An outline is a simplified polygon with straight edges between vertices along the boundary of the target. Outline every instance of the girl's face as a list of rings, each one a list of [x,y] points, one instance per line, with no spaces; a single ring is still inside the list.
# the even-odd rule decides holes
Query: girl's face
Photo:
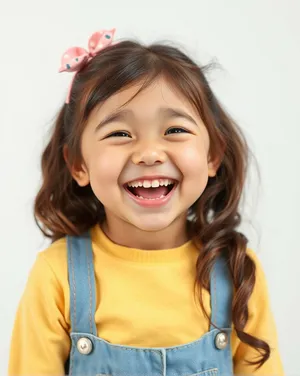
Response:
[[[138,84],[112,96],[96,109],[90,116],[82,137],[82,148],[83,164],[72,174],[80,186],[84,186],[90,183],[93,192],[104,206],[108,223],[118,223],[122,221],[143,231],[157,231],[165,229],[180,218],[185,223],[188,209],[199,197],[205,189],[209,176],[214,176],[216,172],[213,163],[209,161],[209,137],[203,122],[190,103],[170,86],[162,77],[139,93],[135,98],[131,99],[140,87]]]

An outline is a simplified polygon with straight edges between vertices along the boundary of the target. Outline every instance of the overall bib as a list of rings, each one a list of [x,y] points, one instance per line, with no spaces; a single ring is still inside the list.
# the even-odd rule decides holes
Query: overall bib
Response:
[[[162,348],[142,348],[112,344],[97,336],[97,331],[94,316],[96,308],[95,293],[95,283],[92,246],[89,232],[79,237],[67,236],[68,252],[68,267],[70,290],[71,342],[71,349],[66,371],[71,376],[201,376],[233,376],[233,369],[231,349],[231,307],[233,287],[227,266],[222,258],[218,259],[213,268],[210,281],[211,309],[212,321],[220,330],[211,325],[210,330],[196,341],[178,346]]]

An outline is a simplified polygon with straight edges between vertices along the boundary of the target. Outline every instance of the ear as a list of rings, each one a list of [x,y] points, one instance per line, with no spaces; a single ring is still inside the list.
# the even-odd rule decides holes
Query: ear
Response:
[[[86,167],[83,163],[71,165],[69,161],[69,154],[67,145],[64,145],[63,152],[64,159],[69,170],[73,178],[78,184],[78,185],[82,187],[87,186],[90,182],[88,171]]]
[[[213,159],[209,156],[208,159],[208,175],[209,177],[213,177],[217,175],[216,174],[219,168],[222,161],[220,157],[221,156],[217,156],[217,157]]]

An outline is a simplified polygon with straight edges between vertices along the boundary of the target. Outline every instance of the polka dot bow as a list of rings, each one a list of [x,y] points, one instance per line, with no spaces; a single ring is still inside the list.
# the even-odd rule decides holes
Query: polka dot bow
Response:
[[[61,61],[61,66],[58,73],[65,72],[77,72],[81,70],[83,66],[100,51],[104,49],[108,46],[112,44],[115,32],[115,28],[110,30],[103,30],[93,33],[88,42],[88,50],[81,47],[72,47],[66,50],[63,55]],[[69,103],[70,95],[72,86],[75,76],[75,74],[69,88],[69,91],[67,96],[66,103]]]

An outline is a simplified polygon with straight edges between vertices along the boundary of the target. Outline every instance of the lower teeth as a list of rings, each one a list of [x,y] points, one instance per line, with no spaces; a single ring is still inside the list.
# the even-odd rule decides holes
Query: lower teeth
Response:
[[[147,198],[140,196],[136,196],[139,198],[145,200],[157,200],[165,197],[165,195],[161,195],[160,197],[154,198]]]

